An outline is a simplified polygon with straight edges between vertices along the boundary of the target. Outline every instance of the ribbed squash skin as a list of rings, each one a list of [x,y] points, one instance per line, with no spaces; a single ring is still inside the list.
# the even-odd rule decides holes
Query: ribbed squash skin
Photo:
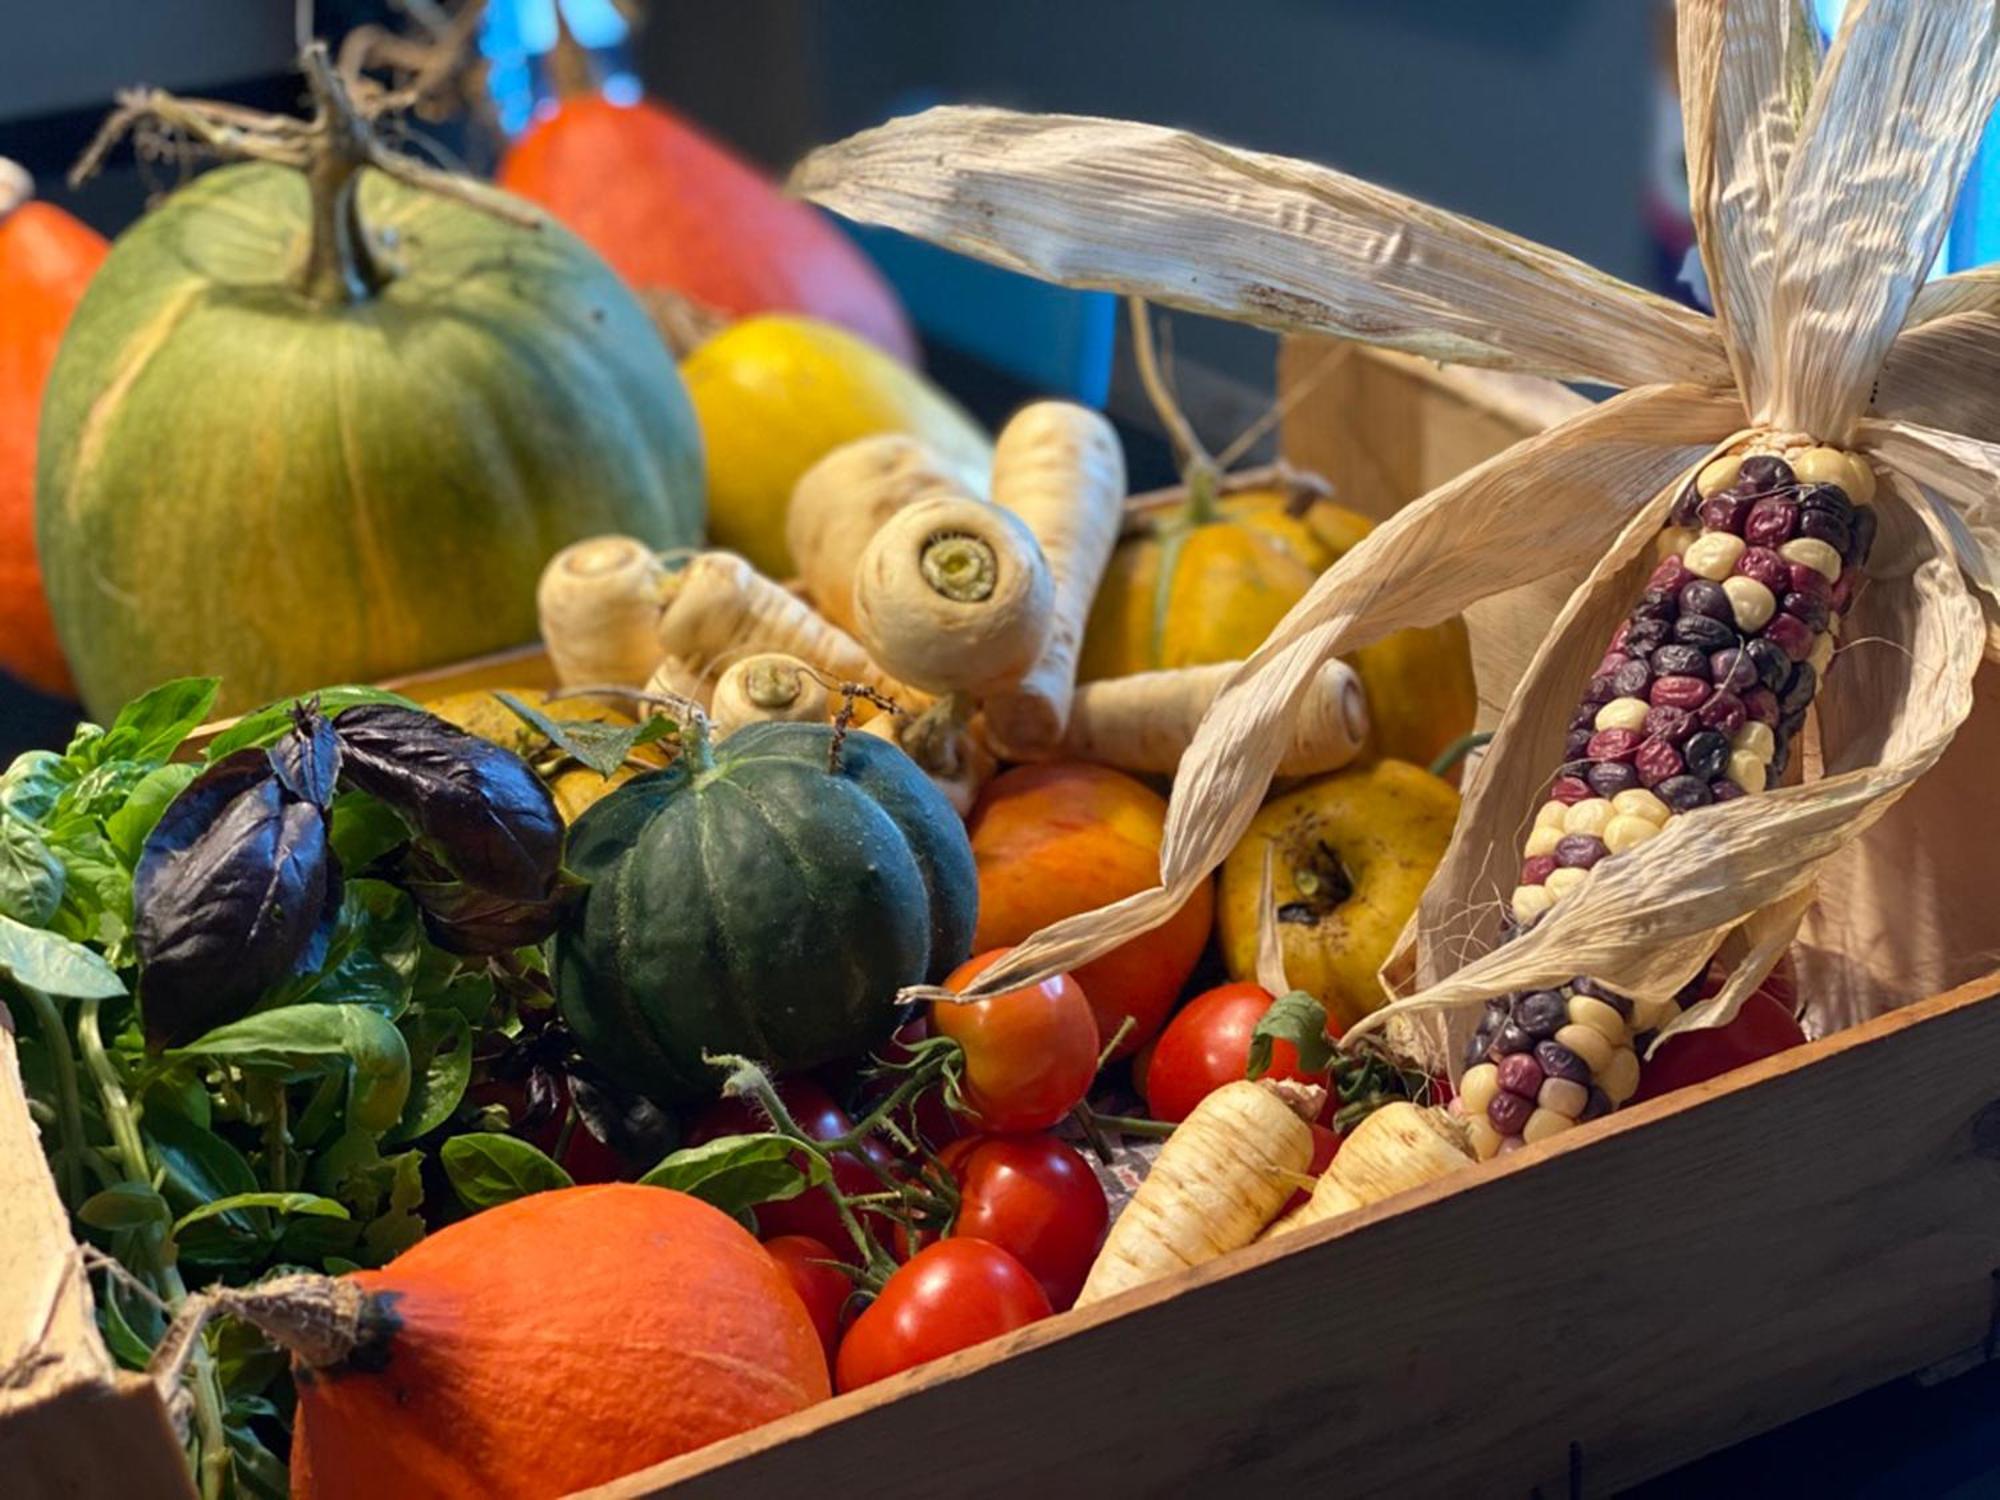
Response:
[[[540,1192],[485,1211],[430,1236],[379,1270],[352,1273],[397,1324],[383,1346],[339,1369],[296,1372],[300,1400],[292,1456],[293,1500],[535,1500],[598,1484],[803,1409],[828,1396],[828,1377],[817,1335],[785,1272],[744,1229],[716,1208],[667,1188],[614,1184]]]
[[[96,715],[166,677],[197,672],[223,675],[223,711],[330,682],[368,680],[533,639],[536,581],[544,561],[564,544],[598,532],[629,532],[664,548],[700,540],[703,474],[693,413],[669,355],[632,295],[588,248],[556,224],[531,230],[370,173],[360,183],[360,210],[398,274],[372,298],[325,306],[296,289],[308,239],[305,178],[281,167],[242,164],[199,177],[121,237],[76,313],[49,382],[40,447],[36,531],[58,631],[86,703]]]
[[[827,769],[832,730],[823,724],[765,723],[738,730],[716,749],[712,770],[682,765],[634,779],[590,808],[572,828],[567,865],[590,884],[557,937],[555,982],[565,1015],[586,1055],[628,1085],[659,1098],[691,1098],[713,1093],[719,1079],[701,1053],[744,1053],[784,1072],[862,1053],[886,1039],[900,1016],[893,999],[900,986],[940,979],[968,955],[976,916],[977,876],[964,827],[936,788],[900,750],[870,735],[847,734],[832,775]]]
[[[36,433],[43,390],[64,329],[108,247],[96,232],[52,205],[29,201],[10,214],[0,210],[0,668],[46,693],[66,695],[74,691],[45,598],[34,542],[34,485]]]

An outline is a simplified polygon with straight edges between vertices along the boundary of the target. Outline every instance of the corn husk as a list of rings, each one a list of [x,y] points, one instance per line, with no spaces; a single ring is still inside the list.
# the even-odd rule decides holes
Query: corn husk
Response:
[[[809,157],[797,180],[826,205],[1046,279],[1119,291],[1272,328],[1326,332],[1450,361],[1628,386],[1623,395],[1514,447],[1407,506],[1326,573],[1220,695],[1181,764],[1162,850],[1161,886],[1043,930],[982,976],[974,993],[999,993],[1102,953],[1169,916],[1235,843],[1263,798],[1303,686],[1319,663],[1406,626],[1431,624],[1499,597],[1552,603],[1550,581],[1583,574],[1520,669],[1450,848],[1384,981],[1400,999],[1368,1020],[1434,1064],[1449,1065],[1481,999],[1585,972],[1636,997],[1665,998],[1721,948],[1739,955],[1737,978],[1675,1026],[1719,1023],[1750,989],[1746,977],[1798,932],[1817,1026],[1908,999],[1913,981],[1885,983],[1870,938],[1892,932],[1929,990],[1984,970],[2000,942],[1993,904],[1936,899],[1957,880],[1983,892],[1995,842],[1964,848],[1962,808],[1996,801],[1965,756],[1938,768],[1971,717],[2000,567],[2000,386],[1964,373],[2000,369],[2000,277],[1988,270],[1918,290],[1941,242],[1954,191],[2000,89],[2000,19],[1995,0],[1854,0],[1822,64],[1797,0],[1682,0],[1679,45],[1695,224],[1719,316],[1693,315],[1544,248],[1316,166],[1232,149],[1156,126],[956,108],[895,122]],[[1558,754],[1567,712],[1649,565],[1653,536],[1675,490],[1708,454],[1748,442],[1778,449],[1807,439],[1862,451],[1888,476],[1876,497],[1883,531],[1806,746],[1807,782],[1675,819],[1661,836],[1609,861],[1529,933],[1497,949],[1499,903],[1518,863],[1519,837]]]

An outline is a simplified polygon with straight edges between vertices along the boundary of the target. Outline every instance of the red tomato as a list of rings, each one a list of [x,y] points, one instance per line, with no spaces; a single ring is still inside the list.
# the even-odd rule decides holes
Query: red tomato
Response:
[[[1044,1129],[1059,1121],[1084,1098],[1094,1077],[1100,1041],[1095,1020],[1081,989],[1067,975],[971,1004],[937,1003],[931,1007],[930,1024],[934,1033],[955,1039],[966,1052],[962,1092],[967,1108],[980,1127],[988,1133],[1022,1133]],[[949,977],[945,987],[958,992],[1006,952],[1003,948],[972,958]]]
[[[827,1244],[851,1248],[852,1240],[831,1197],[820,1187],[792,1199],[759,1205],[753,1212],[761,1236],[801,1235]],[[819,1084],[802,1076],[778,1081],[778,1095],[806,1135],[817,1141],[837,1139],[854,1128],[850,1117]],[[693,1120],[687,1135],[688,1145],[699,1145],[722,1136],[767,1133],[772,1127],[759,1108],[743,1098],[723,1098],[708,1106]],[[833,1161],[833,1180],[844,1194],[851,1196],[881,1191],[882,1182],[859,1157],[845,1152]],[[869,1155],[879,1162],[885,1159],[881,1147],[870,1141]]]
[[[981,1239],[951,1237],[924,1249],[890,1277],[873,1303],[856,1319],[839,1347],[835,1370],[835,1388],[846,1392],[1012,1331],[1050,1315],[1050,1302],[1033,1275],[1008,1251]]]
[[[1254,983],[1229,983],[1200,994],[1174,1015],[1155,1043],[1139,1083],[1151,1115],[1165,1122],[1179,1123],[1210,1093],[1246,1074],[1253,1029],[1273,1002],[1270,994]],[[1287,1041],[1275,1041],[1267,1077],[1324,1084],[1326,1075],[1308,1073],[1300,1069],[1297,1049]]]
[[[1761,988],[1747,999],[1735,1018],[1724,1026],[1681,1032],[1667,1039],[1642,1066],[1640,1082],[1632,1102],[1639,1102],[1718,1076],[1746,1064],[1805,1043],[1806,1038],[1787,1005]]]
[[[1340,1148],[1342,1136],[1329,1127],[1318,1123],[1312,1123],[1313,1154],[1306,1174],[1314,1178],[1319,1177],[1331,1163]],[[1304,1204],[1310,1197],[1309,1190],[1302,1188],[1295,1191],[1281,1208],[1278,1217],[1285,1215]]]
[[[820,1338],[831,1370],[839,1342],[842,1316],[853,1287],[845,1274],[831,1265],[817,1263],[838,1259],[824,1242],[807,1236],[783,1235],[767,1240],[764,1246],[790,1278]]]
[[[1086,1161],[1069,1145],[1048,1135],[978,1137],[954,1142],[940,1156],[959,1186],[960,1204],[953,1234],[998,1244],[1022,1263],[1040,1284],[1054,1310],[1065,1310],[1074,1303],[1105,1233],[1109,1209],[1103,1187]]]
[[[469,1106],[502,1105],[516,1123],[510,1132],[550,1156],[555,1156],[563,1124],[570,1109],[570,1092],[566,1079],[556,1079],[557,1103],[552,1113],[524,1129],[519,1124],[530,1108],[527,1079],[489,1078],[471,1086],[464,1099]],[[606,1142],[599,1140],[579,1117],[560,1153],[559,1163],[575,1183],[584,1185],[606,1183],[634,1178],[645,1168],[637,1167]]]

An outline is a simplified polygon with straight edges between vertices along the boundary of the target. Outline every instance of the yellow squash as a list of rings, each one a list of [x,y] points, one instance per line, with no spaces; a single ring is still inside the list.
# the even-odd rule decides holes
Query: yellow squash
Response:
[[[798,478],[831,450],[856,439],[882,433],[904,433],[925,443],[972,495],[986,496],[992,453],[989,437],[967,413],[923,376],[842,328],[792,315],[762,315],[741,320],[693,350],[681,369],[695,407],[708,457],[709,533],[714,545],[743,554],[766,576],[787,580],[795,571],[785,537],[785,514]]]
[[[499,700],[494,691],[476,690],[450,694],[427,702],[425,708],[459,728],[500,745],[531,763],[545,780],[566,823],[573,822],[587,807],[638,773],[639,767],[629,761],[608,778],[555,750],[548,740]],[[558,720],[579,720],[629,726],[632,717],[591,699],[565,699],[551,706],[546,691],[519,688],[505,690],[529,707],[539,709]],[[667,758],[656,744],[636,747],[633,759],[654,766],[667,764]]]
[[[1448,783],[1405,761],[1385,760],[1321,778],[1269,802],[1224,862],[1218,907],[1218,930],[1225,961],[1233,979],[1255,979],[1263,872],[1267,849],[1272,855],[1273,895],[1287,981],[1317,998],[1342,1028],[1384,1003],[1376,972],[1388,956],[1444,852],[1458,811],[1459,797]]]

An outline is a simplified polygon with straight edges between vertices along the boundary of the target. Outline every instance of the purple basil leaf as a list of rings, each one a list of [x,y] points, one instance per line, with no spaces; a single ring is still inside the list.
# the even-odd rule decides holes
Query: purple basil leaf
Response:
[[[265,750],[251,749],[232,754],[197,777],[169,806],[144,844],[134,878],[134,936],[141,967],[138,993],[149,1039],[155,1046],[179,1045],[247,1012],[269,986],[299,969],[317,946],[323,956],[329,890],[339,882],[327,840],[327,816],[321,809],[289,795]]]
[[[550,792],[527,764],[501,747],[464,732],[430,714],[387,704],[370,704],[344,710],[334,721],[343,749],[342,779],[393,807],[432,841],[461,881],[496,896],[529,903],[545,902],[554,886],[562,858],[563,825]]]
[[[291,796],[326,811],[330,807],[341,765],[341,746],[330,722],[309,704],[295,708],[293,728],[269,749],[269,758],[283,786]]]

